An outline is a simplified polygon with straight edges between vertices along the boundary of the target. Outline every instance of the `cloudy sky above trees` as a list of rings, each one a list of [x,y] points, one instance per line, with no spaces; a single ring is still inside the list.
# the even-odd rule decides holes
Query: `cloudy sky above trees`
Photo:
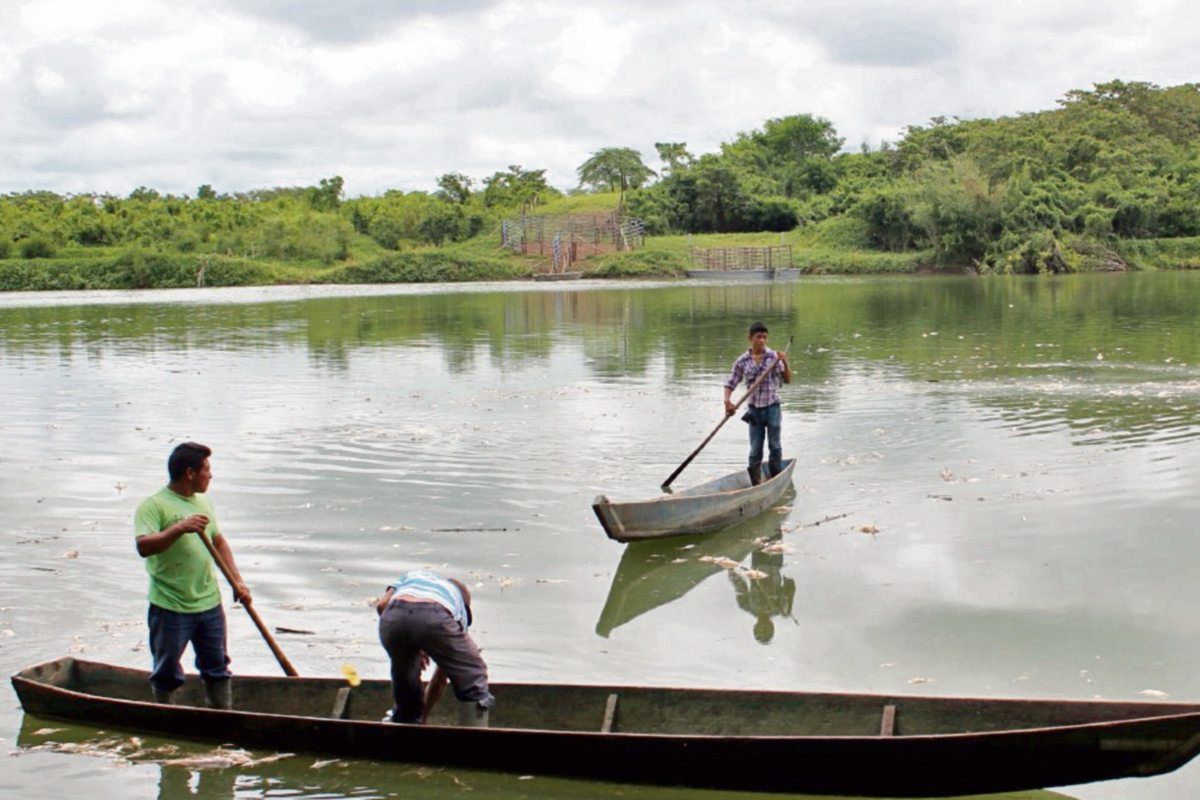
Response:
[[[1182,0],[1010,0],[1001,4],[957,0],[574,0],[567,2],[507,0],[0,0],[0,193],[30,189],[125,194],[139,185],[192,196],[202,183],[223,191],[311,184],[341,174],[349,196],[434,187],[437,176],[455,170],[479,179],[514,164],[547,171],[550,183],[565,190],[575,186],[577,166],[602,147],[633,147],[657,170],[654,142],[685,142],[697,156],[774,117],[808,113],[830,119],[851,150],[897,140],[906,125],[925,124],[932,116],[992,117],[1051,108],[1068,91],[1115,79],[1170,85],[1200,80],[1199,4]]]

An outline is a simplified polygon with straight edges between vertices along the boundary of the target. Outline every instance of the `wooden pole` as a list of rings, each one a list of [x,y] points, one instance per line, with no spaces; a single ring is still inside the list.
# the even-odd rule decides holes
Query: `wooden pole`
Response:
[[[296,677],[298,674],[251,604],[243,602],[242,605],[248,613],[287,676]],[[217,551],[211,540],[206,532],[200,531],[199,535],[219,569],[236,591],[236,582],[231,572]]]

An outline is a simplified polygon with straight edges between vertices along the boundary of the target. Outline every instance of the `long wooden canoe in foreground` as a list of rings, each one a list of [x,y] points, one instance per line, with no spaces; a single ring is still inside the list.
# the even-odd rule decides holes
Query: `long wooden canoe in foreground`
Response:
[[[194,676],[180,692],[181,706],[150,703],[147,672],[66,658],[23,669],[11,679],[25,711],[36,716],[255,748],[645,784],[752,791],[892,797],[936,797],[1045,788],[1170,772],[1190,760],[1200,748],[1200,704],[946,698],[574,685],[496,684],[490,729],[453,727],[454,703],[445,698],[428,726],[395,725],[378,721],[391,700],[387,681],[366,681],[352,690],[338,679],[236,676],[234,711],[202,708],[202,689]]]
[[[681,491],[643,501],[613,502],[605,494],[595,498],[592,508],[608,536],[620,543],[713,531],[725,528],[756,516],[779,502],[791,485],[795,459],[784,459],[780,473],[756,486],[751,485],[748,471],[744,469]]]

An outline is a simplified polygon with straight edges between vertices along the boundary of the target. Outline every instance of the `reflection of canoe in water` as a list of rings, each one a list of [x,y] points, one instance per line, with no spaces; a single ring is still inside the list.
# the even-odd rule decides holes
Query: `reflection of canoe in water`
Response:
[[[194,707],[203,693],[194,680],[183,688],[179,707],[148,703],[148,672],[66,658],[25,669],[12,678],[25,712],[41,717],[252,747],[327,753],[340,756],[670,786],[814,794],[908,797],[950,796],[1040,788],[1170,772],[1190,760],[1200,748],[1200,705],[1138,702],[976,699],[577,685],[496,684],[491,728],[450,727],[453,702],[440,704],[429,727],[377,722],[390,697],[387,681],[365,681],[351,692],[344,719],[331,716],[345,682],[336,679],[237,676],[232,712]]]
[[[606,638],[618,627],[649,611],[679,599],[712,575],[726,571],[720,564],[699,560],[705,557],[724,557],[740,563],[755,548],[755,538],[776,535],[779,531],[779,520],[756,519],[718,532],[699,536],[652,540],[632,543],[624,550],[596,628],[597,634]]]
[[[779,502],[791,484],[795,459],[784,459],[781,473],[753,487],[746,469],[675,493],[645,501],[614,502],[602,494],[594,500],[593,509],[609,537],[622,543],[677,535],[702,533],[722,529],[754,517]]]

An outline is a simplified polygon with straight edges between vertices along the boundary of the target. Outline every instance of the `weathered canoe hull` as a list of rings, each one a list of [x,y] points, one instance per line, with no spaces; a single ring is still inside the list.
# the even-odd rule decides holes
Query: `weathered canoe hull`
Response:
[[[720,270],[687,269],[685,272],[687,277],[695,279],[724,280],[797,280],[801,274],[800,269],[742,269]]]
[[[236,677],[234,711],[154,704],[136,699],[148,694],[146,672],[66,659],[29,668],[12,677],[25,712],[41,717],[251,747],[609,781],[730,790],[893,797],[932,797],[1035,789],[1162,773],[1178,768],[1200,750],[1200,705],[1187,704],[925,698],[629,687],[501,684],[492,687],[497,699],[490,729],[458,728],[445,725],[454,709],[440,708],[432,726],[402,726],[374,721],[389,702],[386,681],[367,681],[353,690],[347,719],[327,718],[344,683],[333,679]],[[187,687],[183,700],[199,700],[199,688]]]
[[[602,494],[594,500],[593,509],[607,535],[618,542],[630,542],[719,530],[754,517],[780,502],[791,484],[795,459],[785,459],[780,474],[756,486],[751,486],[746,469],[684,490],[650,500],[614,503]]]
[[[554,281],[577,280],[583,278],[583,272],[579,271],[577,272],[551,273],[538,273],[533,275],[534,281]]]

